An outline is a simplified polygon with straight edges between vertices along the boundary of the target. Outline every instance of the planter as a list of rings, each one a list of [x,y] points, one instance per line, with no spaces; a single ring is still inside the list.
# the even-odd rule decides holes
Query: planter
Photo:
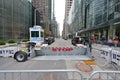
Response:
[[[16,43],[8,43],[8,46],[16,46],[18,44]]]

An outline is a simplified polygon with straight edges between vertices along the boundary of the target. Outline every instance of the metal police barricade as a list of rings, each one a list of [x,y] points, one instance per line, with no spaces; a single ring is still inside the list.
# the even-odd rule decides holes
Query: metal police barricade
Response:
[[[81,72],[78,70],[0,70],[0,80],[83,80],[83,76]]]
[[[101,57],[105,58],[106,60],[110,60],[111,58],[111,50],[113,49],[109,48],[101,48]]]
[[[119,66],[120,66],[120,52],[115,50],[112,50],[111,53],[111,58],[112,60],[111,61],[115,63]]]
[[[101,48],[101,57],[105,59],[106,60],[104,65],[103,63],[103,66],[107,66],[107,65],[111,64],[111,50],[113,49],[109,48]]]
[[[94,71],[90,76],[91,77],[87,80],[120,80],[120,71]]]

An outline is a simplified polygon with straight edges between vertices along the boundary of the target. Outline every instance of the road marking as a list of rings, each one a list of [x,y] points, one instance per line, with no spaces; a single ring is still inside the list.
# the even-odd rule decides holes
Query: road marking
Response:
[[[92,60],[84,60],[85,64],[90,65],[95,65],[95,62]]]

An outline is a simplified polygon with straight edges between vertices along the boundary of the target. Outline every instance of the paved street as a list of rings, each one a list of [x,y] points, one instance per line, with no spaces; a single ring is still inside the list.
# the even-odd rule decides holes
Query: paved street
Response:
[[[17,62],[12,58],[4,58],[0,57],[0,70],[43,70],[54,69],[52,70],[57,69],[76,69],[76,67],[77,69],[76,64],[81,63],[82,63],[82,62],[75,60],[66,60],[68,59],[64,60],[63,59],[61,60],[62,59],[56,60],[48,60],[50,59],[44,60],[39,60],[31,59],[25,62]],[[99,67],[98,67],[94,70],[115,70],[111,65],[103,66],[105,64],[106,60],[100,57],[100,51],[97,49],[99,49],[107,46],[96,45],[98,44],[93,44],[92,55],[94,56],[95,62]],[[75,46],[71,45],[71,40],[56,39],[55,42],[48,46],[51,47],[73,47]],[[50,74],[49,77],[52,75],[52,79],[54,75],[55,76],[54,74]]]
[[[59,38],[61,39],[56,38],[54,43],[53,43],[50,45],[48,46],[53,47],[75,47],[71,44],[71,40],[70,39],[66,40]]]
[[[52,60],[50,61],[49,59],[44,61],[45,60],[34,60],[32,59],[25,62],[20,63],[15,61],[13,58],[2,58],[1,56],[0,61],[0,67],[1,71],[3,69],[21,69],[19,70],[24,69],[66,69],[66,63],[65,65],[66,61],[64,60],[55,60],[57,61]],[[100,55],[100,51],[96,49],[100,49],[102,47],[102,48],[107,46],[103,46],[97,44],[93,44],[93,47],[92,54],[95,58],[95,60],[98,66],[99,65],[101,68],[106,69],[112,69],[112,67],[110,66],[103,66],[104,63],[105,65],[105,59],[101,58]],[[48,46],[53,47],[57,47],[55,46],[60,47],[73,47],[75,46],[71,45],[71,40],[56,39],[55,42]]]
[[[29,60],[25,62],[20,62],[22,63],[17,62],[12,58],[2,58],[1,56],[0,61],[0,69],[3,70],[4,69],[9,70],[7,69],[18,70],[16,69],[20,70],[24,69],[22,70],[29,69],[66,69],[66,66],[65,61],[62,60],[58,61],[52,61],[54,60],[50,61],[51,60],[46,61],[45,59],[45,61],[41,60],[43,61],[33,60]],[[56,46],[57,43],[57,46],[65,46],[63,47],[68,46],[72,46],[69,39],[69,41],[66,41],[62,39],[61,40],[57,39],[56,38],[56,42],[55,42],[49,46]]]
[[[3,63],[1,64],[0,65],[0,70],[4,70],[2,69],[7,70],[32,70],[47,69],[66,69],[65,61],[52,61],[54,60],[50,61],[40,61],[36,60],[38,61],[33,60],[29,60],[25,62],[17,62],[11,58],[0,58],[0,63]],[[2,62],[3,61],[5,62]]]

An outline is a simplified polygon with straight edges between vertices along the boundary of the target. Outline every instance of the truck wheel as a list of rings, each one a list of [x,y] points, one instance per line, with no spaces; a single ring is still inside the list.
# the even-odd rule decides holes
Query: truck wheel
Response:
[[[15,59],[19,62],[23,62],[27,60],[27,53],[22,51],[19,51],[15,53],[14,59]]]

